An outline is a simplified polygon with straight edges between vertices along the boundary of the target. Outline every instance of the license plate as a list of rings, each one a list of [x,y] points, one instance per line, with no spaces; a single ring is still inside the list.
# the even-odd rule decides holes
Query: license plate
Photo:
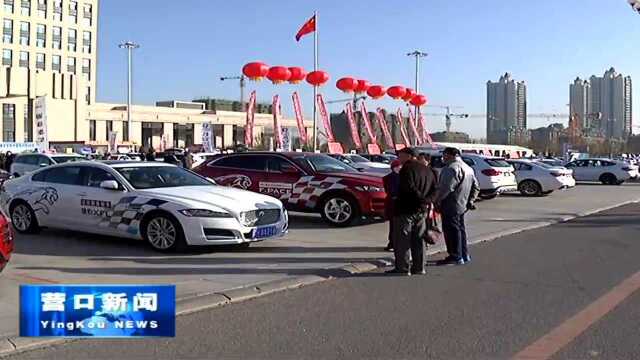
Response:
[[[265,227],[257,228],[254,233],[254,238],[257,239],[266,238],[274,236],[277,234],[277,227],[275,226],[267,226],[269,227]]]

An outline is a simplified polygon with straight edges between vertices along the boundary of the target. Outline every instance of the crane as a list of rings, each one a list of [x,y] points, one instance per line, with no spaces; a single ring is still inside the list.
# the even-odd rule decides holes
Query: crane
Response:
[[[239,80],[240,94],[240,98],[241,110],[243,111],[245,110],[244,95],[244,91],[246,84],[246,78],[243,74],[238,76],[226,76],[220,77],[220,81],[233,80]]]
[[[344,103],[352,101],[355,103],[360,100],[366,100],[367,98],[367,96],[354,96],[354,98],[345,99],[341,99],[328,101],[325,103],[327,104]]]
[[[446,110],[445,116],[446,122],[445,121],[446,127],[446,132],[450,132],[452,124],[452,118],[470,118],[469,114],[465,114],[461,113],[462,114],[453,113],[452,114],[451,109],[461,109],[464,107],[460,106],[452,106],[432,105],[425,105],[428,107],[438,108]],[[443,114],[435,114],[436,115],[434,116],[439,116]],[[434,114],[428,114],[430,115],[434,115]]]

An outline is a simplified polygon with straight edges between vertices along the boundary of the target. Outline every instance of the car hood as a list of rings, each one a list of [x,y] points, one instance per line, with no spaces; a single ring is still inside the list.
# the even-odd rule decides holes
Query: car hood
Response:
[[[223,209],[232,214],[239,214],[240,212],[258,209],[265,209],[282,208],[282,204],[278,199],[268,196],[244,190],[234,188],[215,185],[209,186],[188,186],[142,190],[139,192],[147,196],[158,198],[183,205],[190,208],[219,209]]]

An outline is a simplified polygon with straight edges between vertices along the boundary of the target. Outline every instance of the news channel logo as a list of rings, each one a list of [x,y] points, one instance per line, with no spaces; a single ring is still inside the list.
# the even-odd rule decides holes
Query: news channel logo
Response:
[[[170,285],[20,285],[20,336],[27,337],[100,337],[104,338],[137,337],[175,337],[175,286]]]

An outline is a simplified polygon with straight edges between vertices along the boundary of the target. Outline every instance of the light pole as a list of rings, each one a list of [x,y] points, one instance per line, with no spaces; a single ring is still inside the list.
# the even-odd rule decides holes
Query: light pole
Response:
[[[141,46],[130,41],[126,41],[118,46],[122,49],[127,49],[128,55],[128,74],[127,97],[127,139],[131,142],[132,121],[131,117],[132,97],[132,51],[140,47]]]
[[[420,87],[419,89],[420,81],[419,83],[420,75],[420,59],[428,56],[428,53],[419,51],[420,50],[416,50],[414,51],[405,55],[412,57],[415,57],[415,90],[418,95],[420,92]],[[419,108],[417,105],[415,108],[416,119],[419,115],[418,114]]]

